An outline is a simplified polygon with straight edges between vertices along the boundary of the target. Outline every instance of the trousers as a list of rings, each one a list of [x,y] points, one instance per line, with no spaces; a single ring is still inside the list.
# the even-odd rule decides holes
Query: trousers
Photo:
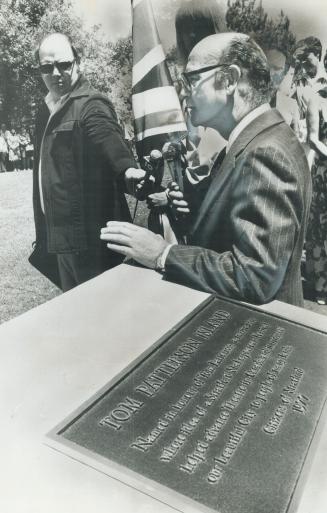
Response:
[[[98,275],[99,273],[99,269],[95,262],[95,258],[87,252],[76,253],[57,254],[57,258],[62,291],[65,292],[73,288]]]

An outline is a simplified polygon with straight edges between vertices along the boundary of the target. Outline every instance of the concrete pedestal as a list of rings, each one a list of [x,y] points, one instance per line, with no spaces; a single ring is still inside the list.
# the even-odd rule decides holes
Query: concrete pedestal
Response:
[[[0,511],[6,513],[106,513],[110,512],[135,513],[168,513],[173,509],[56,451],[44,444],[44,435],[102,387],[206,298],[207,294],[166,282],[156,272],[126,265],[123,265],[1,326],[0,331],[1,420],[0,425],[1,462],[0,479],[1,484]],[[327,497],[327,427],[323,432],[297,513],[326,513]],[[264,309],[320,329],[327,331],[327,318],[283,303],[273,302]]]

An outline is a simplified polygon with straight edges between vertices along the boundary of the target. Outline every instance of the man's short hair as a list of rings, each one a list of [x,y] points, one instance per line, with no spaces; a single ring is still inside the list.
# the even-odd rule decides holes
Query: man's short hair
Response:
[[[301,61],[306,59],[311,52],[320,59],[322,51],[322,46],[321,42],[318,38],[313,36],[308,37],[303,39],[298,42],[295,47],[293,54],[293,58],[297,61]]]
[[[269,64],[263,51],[255,41],[248,36],[243,38],[235,36],[230,43],[222,52],[220,59],[221,64],[226,64],[226,68],[232,64],[238,65],[246,75],[247,80],[249,87],[244,89],[240,88],[240,93],[249,104],[254,107],[263,103],[269,102],[272,94],[272,89]]]
[[[69,36],[65,34],[61,33],[60,34],[66,38],[72,50],[73,55],[75,60],[77,64],[79,64],[81,59],[80,55],[76,48],[73,44]],[[42,44],[46,39],[52,35],[57,34],[59,33],[50,33],[43,37],[38,45],[38,46],[34,52],[34,56],[36,61],[39,63],[39,50]]]
[[[322,46],[321,42],[318,38],[313,36],[310,36],[299,41],[296,45],[294,50],[292,59],[295,70],[296,81],[306,80],[308,76],[314,77],[316,73],[316,68],[309,65],[306,69],[302,67],[304,63],[306,63],[308,57],[311,53],[320,60],[322,53]]]

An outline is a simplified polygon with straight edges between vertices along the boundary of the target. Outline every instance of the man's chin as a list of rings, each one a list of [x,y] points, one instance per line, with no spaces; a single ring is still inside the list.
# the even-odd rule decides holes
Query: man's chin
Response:
[[[51,90],[51,92],[54,96],[59,97],[63,96],[70,91],[69,90],[69,89],[63,85],[55,84],[57,85],[52,85]]]

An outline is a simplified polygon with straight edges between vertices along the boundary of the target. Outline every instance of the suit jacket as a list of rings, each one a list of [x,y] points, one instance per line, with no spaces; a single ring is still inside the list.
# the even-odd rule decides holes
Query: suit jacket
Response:
[[[311,197],[311,178],[305,154],[293,131],[289,128],[277,110],[269,110],[253,120],[235,140],[218,170],[213,166],[211,183],[191,228],[186,246],[174,246],[170,249],[165,266],[167,278],[200,290],[254,303],[264,303],[277,299],[297,305],[303,304],[300,270],[300,263]]]

